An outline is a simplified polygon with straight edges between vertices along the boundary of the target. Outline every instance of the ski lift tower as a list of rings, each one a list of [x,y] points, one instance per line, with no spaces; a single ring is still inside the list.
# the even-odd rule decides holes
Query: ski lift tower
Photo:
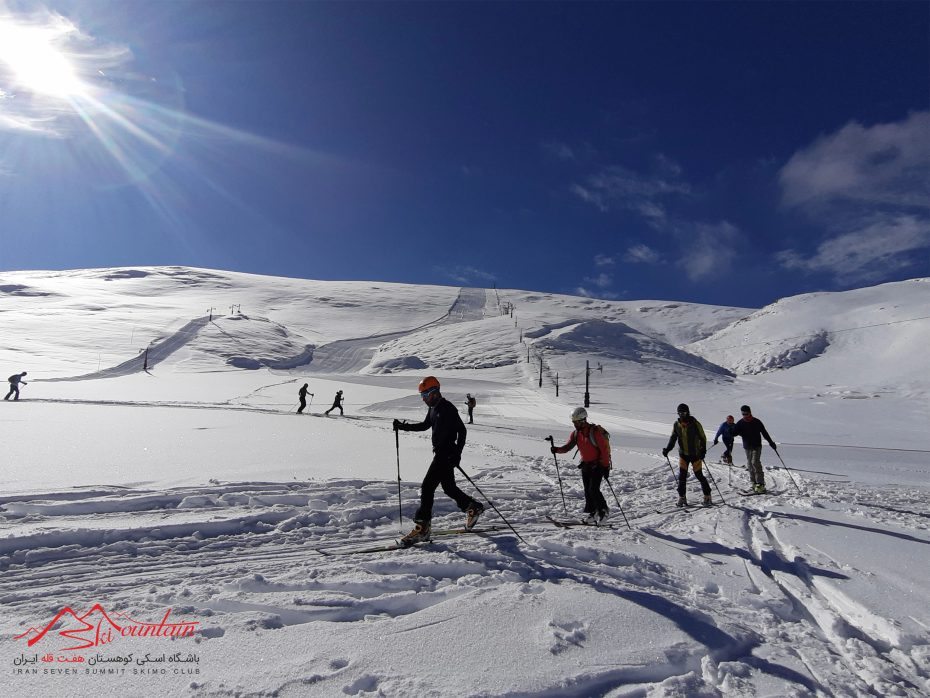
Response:
[[[603,367],[600,363],[596,369],[590,369],[590,362],[586,359],[585,385],[584,402],[584,407],[586,408],[590,407],[590,403],[589,380],[591,371],[594,370],[602,371]]]

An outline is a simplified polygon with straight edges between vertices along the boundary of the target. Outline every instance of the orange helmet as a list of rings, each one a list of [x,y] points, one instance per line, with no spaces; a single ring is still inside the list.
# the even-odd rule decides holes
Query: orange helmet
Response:
[[[434,389],[438,390],[440,387],[440,383],[436,378],[432,376],[428,376],[421,381],[418,386],[418,390],[421,394]]]

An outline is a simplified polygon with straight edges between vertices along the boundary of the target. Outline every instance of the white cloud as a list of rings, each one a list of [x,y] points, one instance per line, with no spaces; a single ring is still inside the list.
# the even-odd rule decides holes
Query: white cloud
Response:
[[[686,182],[680,181],[675,174],[668,172],[657,175],[643,175],[619,166],[611,166],[594,175],[589,176],[583,184],[574,184],[570,190],[578,197],[605,212],[614,208],[619,208],[637,212],[656,228],[664,227],[668,219],[662,199],[672,196],[691,195],[691,186]]]
[[[930,219],[904,215],[894,217],[879,216],[872,222],[857,230],[831,238],[820,244],[813,255],[806,257],[793,250],[786,250],[778,253],[777,258],[783,267],[811,272],[827,272],[832,274],[841,282],[861,282],[881,280],[890,273],[907,268],[913,264],[910,254],[930,247]]]
[[[613,279],[611,275],[605,273],[601,273],[594,277],[587,277],[583,280],[601,289],[609,288],[613,284]]]
[[[736,245],[740,235],[739,228],[726,221],[713,224],[697,224],[682,232],[683,238],[679,245],[682,253],[675,265],[682,268],[690,280],[698,281],[724,273],[728,273],[736,256]]]
[[[777,259],[783,267],[812,273],[827,272],[841,283],[877,282],[896,272],[914,266],[916,254],[930,247],[930,112],[916,112],[899,122],[865,127],[856,123],[848,124],[834,134],[822,137],[808,147],[794,154],[779,174],[784,204],[802,209],[814,221],[823,225],[828,234],[811,253],[790,249],[778,253]]]
[[[784,203],[791,206],[816,207],[839,201],[930,209],[930,112],[916,112],[901,122],[867,127],[851,122],[834,134],[821,137],[810,146],[795,153],[779,173]]]
[[[615,263],[615,259],[611,256],[603,254],[597,254],[594,259],[595,265],[600,267],[609,266],[613,266]]]
[[[628,248],[624,256],[624,261],[632,263],[656,263],[660,261],[661,255],[655,250],[644,244],[640,243],[632,246]]]

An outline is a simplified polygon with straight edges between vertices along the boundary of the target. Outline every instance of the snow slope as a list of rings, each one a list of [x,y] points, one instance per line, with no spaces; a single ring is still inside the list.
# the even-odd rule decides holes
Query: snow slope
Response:
[[[921,696],[930,694],[930,582],[930,460],[924,435],[928,370],[922,351],[930,339],[930,283],[921,279],[843,293],[801,296],[758,311],[664,302],[612,302],[519,291],[296,280],[173,267],[0,273],[0,367],[28,373],[20,402],[2,404],[3,461],[0,470],[0,658],[9,674],[1,695],[366,696]],[[466,391],[479,398],[459,481],[464,490],[490,499],[514,530],[490,507],[475,534],[438,534],[430,545],[403,551],[344,554],[389,543],[408,529],[430,454],[429,434],[402,433],[396,443],[390,420],[423,418],[416,383],[429,372],[441,378],[444,395],[462,410]],[[771,496],[741,497],[746,471],[718,463],[719,445],[708,456],[717,507],[675,511],[673,471],[661,454],[680,401],[688,402],[710,437],[723,417],[748,401],[773,435],[789,471],[767,446],[763,455]],[[546,517],[575,518],[583,499],[575,458],[551,456],[545,436],[568,437],[568,412],[582,400],[586,361],[590,363],[591,418],[610,429],[615,471],[604,491],[612,512],[607,528],[558,528]],[[435,530],[460,528],[463,516],[439,490],[434,511]],[[337,388],[346,394],[346,416],[322,416]],[[293,414],[303,382],[314,396],[306,415]],[[803,338],[815,358],[802,362],[787,358]],[[163,629],[188,625],[192,636],[166,637]]]

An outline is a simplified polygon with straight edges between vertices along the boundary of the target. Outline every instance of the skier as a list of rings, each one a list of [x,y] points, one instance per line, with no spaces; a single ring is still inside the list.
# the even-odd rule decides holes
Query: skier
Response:
[[[308,393],[308,385],[306,382],[299,390],[298,394],[300,403],[297,413],[301,414],[306,407],[307,406],[306,397]]]
[[[732,464],[732,451],[734,440],[733,430],[734,428],[734,416],[728,415],[725,421],[721,424],[716,433],[712,445],[717,445],[719,439],[722,437],[725,448],[725,451],[721,458],[724,463],[729,465]]]
[[[342,404],[342,399],[343,392],[342,390],[338,390],[334,398],[333,405],[329,409],[325,411],[325,415],[327,415],[333,410],[337,408],[340,410],[340,415],[344,415]]]
[[[584,513],[588,515],[583,520],[589,523],[596,523],[604,520],[609,512],[606,501],[600,490],[602,478],[609,475],[610,463],[610,447],[602,428],[587,422],[588,413],[584,407],[577,407],[571,414],[571,420],[575,429],[569,436],[569,440],[563,446],[557,447],[552,445],[550,449],[552,453],[566,453],[577,446],[581,457],[580,467],[585,497]]]
[[[11,396],[15,394],[14,401],[19,400],[20,394],[19,385],[27,385],[27,382],[22,380],[22,377],[26,376],[28,372],[21,372],[23,373],[11,375],[8,379],[11,388],[3,400],[8,400]]]
[[[673,425],[672,432],[667,447],[662,450],[663,456],[667,457],[677,441],[679,445],[679,473],[677,490],[679,496],[677,506],[682,507],[687,506],[686,487],[689,463],[692,467],[695,475],[698,480],[702,489],[704,506],[710,506],[712,502],[710,485],[703,472],[703,460],[706,454],[707,442],[701,423],[691,415],[687,404],[681,403],[677,409],[678,419]]]
[[[476,405],[476,401],[474,397],[469,393],[467,393],[466,398],[466,404],[468,412],[468,423],[473,425],[473,411]]]
[[[466,438],[467,431],[456,408],[440,394],[440,382],[434,376],[428,376],[419,383],[418,389],[423,402],[429,407],[424,421],[417,423],[409,423],[393,419],[394,431],[425,431],[432,428],[432,443],[434,456],[421,485],[420,504],[414,516],[414,529],[401,539],[401,544],[407,546],[430,539],[432,511],[435,491],[440,484],[444,492],[455,501],[461,511],[467,514],[466,528],[471,529],[477,522],[485,507],[481,503],[465,494],[457,485],[455,479],[455,468],[459,465]]]
[[[747,467],[750,472],[753,493],[760,494],[765,494],[767,490],[765,485],[763,468],[761,463],[762,439],[764,437],[773,450],[777,450],[777,446],[766,430],[762,421],[754,417],[748,405],[741,405],[742,419],[735,423],[733,430],[734,437],[738,435],[742,437],[742,441],[747,459]]]

